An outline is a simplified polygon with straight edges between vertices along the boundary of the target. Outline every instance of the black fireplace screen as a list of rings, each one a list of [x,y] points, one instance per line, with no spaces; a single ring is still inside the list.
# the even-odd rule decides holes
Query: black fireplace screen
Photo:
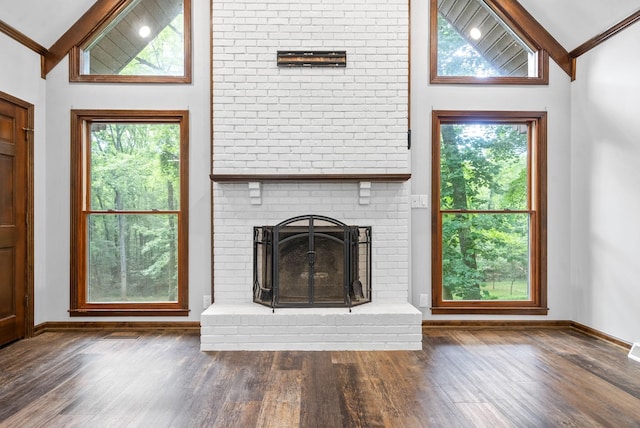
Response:
[[[315,215],[306,215],[286,220],[275,226],[254,227],[254,277],[253,294],[254,302],[275,308],[284,307],[349,307],[371,301],[371,227],[349,226],[334,219]]]

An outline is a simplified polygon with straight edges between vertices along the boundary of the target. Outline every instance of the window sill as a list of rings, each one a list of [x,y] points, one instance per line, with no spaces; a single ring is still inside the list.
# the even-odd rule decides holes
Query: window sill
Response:
[[[548,76],[540,77],[484,77],[484,78],[469,76],[432,76],[430,80],[430,84],[460,84],[483,85],[548,85],[549,83]]]
[[[148,83],[171,84],[191,84],[192,80],[191,76],[152,76],[130,75],[74,75],[76,74],[70,76],[69,81],[72,82],[97,83]]]
[[[435,315],[450,314],[456,315],[463,314],[475,314],[504,315],[548,315],[548,308],[534,307],[518,307],[474,306],[457,306],[453,307],[431,307],[431,313]]]
[[[89,309],[73,309],[69,310],[70,316],[75,317],[102,316],[188,316],[190,311],[189,309],[165,309],[151,308],[147,309],[139,308],[101,308],[99,309],[91,308]]]

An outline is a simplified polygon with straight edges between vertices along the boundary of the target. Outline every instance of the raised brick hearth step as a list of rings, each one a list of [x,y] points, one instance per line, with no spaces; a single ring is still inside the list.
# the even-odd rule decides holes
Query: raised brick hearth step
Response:
[[[388,304],[372,303],[352,308],[352,313],[346,308],[288,308],[276,309],[274,314],[270,308],[253,303],[241,304],[225,304],[215,303],[201,314],[201,351],[238,350],[418,350],[422,348],[421,322],[422,318],[420,311],[408,303],[394,303]]]

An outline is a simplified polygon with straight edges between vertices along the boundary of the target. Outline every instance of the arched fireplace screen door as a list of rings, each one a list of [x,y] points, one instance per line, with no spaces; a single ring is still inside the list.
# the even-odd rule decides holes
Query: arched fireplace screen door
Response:
[[[337,220],[317,215],[306,215],[286,220],[275,226],[254,227],[254,283],[253,290],[254,302],[275,308],[284,307],[349,307],[371,301],[371,227],[349,226]]]

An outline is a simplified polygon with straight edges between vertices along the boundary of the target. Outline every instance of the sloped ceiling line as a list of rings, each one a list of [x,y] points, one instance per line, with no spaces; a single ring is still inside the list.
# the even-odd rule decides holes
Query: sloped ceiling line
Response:
[[[45,74],[52,70],[69,52],[71,48],[79,44],[87,38],[90,34],[104,23],[110,17],[126,4],[128,0],[99,0],[81,17],[77,20],[75,24],[50,47],[48,53],[45,57]]]
[[[43,46],[39,44],[21,32],[12,27],[4,22],[0,20],[0,32],[5,34],[24,46],[30,49],[40,55],[41,59],[41,77],[44,79],[46,76],[44,62],[45,64],[45,58],[48,54],[48,50]]]
[[[43,46],[39,44],[21,32],[0,20],[0,32],[5,34],[12,38],[26,47],[43,56],[47,54],[48,50]]]
[[[601,33],[569,52],[569,55],[574,59],[578,57],[602,43],[635,23],[640,21],[640,8],[639,10],[610,28]]]

